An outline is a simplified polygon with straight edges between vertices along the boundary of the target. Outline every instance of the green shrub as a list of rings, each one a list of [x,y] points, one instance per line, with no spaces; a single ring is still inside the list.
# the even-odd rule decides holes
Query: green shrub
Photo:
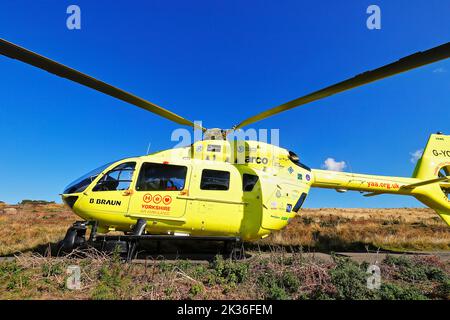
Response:
[[[336,298],[341,299],[347,299],[358,300],[373,298],[373,292],[367,288],[367,277],[369,276],[366,272],[366,270],[361,268],[357,263],[345,258],[336,258],[337,264],[330,272],[331,279],[337,291]]]
[[[107,266],[109,265],[103,265],[99,271],[99,282],[93,291],[92,295],[92,299],[97,300],[111,300],[117,298],[116,294],[121,285],[120,271],[118,268]]]
[[[208,269],[205,266],[201,265],[197,265],[199,266],[194,267],[192,271],[192,276],[198,280],[205,277],[208,273]]]
[[[425,300],[428,298],[422,294],[418,289],[411,287],[403,287],[390,283],[385,283],[387,284],[382,284],[378,293],[380,298],[384,300]]]
[[[109,264],[105,264],[100,268],[98,276],[99,282],[93,291],[92,296],[93,299],[102,300],[109,300],[114,299],[123,298],[123,295],[129,295],[129,285],[131,281],[129,277],[124,274],[124,269],[123,265],[120,261],[120,255],[115,252],[110,263]]]
[[[218,255],[215,258],[211,266],[214,272],[214,275],[219,278],[219,282],[224,283],[235,283],[233,284],[241,283],[247,278],[248,272],[249,267],[247,263],[239,262],[235,262],[230,259],[225,261],[222,256]]]
[[[277,274],[270,270],[266,270],[265,272],[259,275],[257,282],[258,285],[264,293],[266,298],[270,300],[283,300],[290,299],[292,294],[296,293],[300,286],[300,282],[296,275],[290,271],[286,271],[281,274]]]
[[[92,293],[91,298],[94,300],[111,300],[116,299],[116,297],[113,290],[108,286],[102,283],[99,283],[94,289]]]
[[[427,274],[427,268],[422,266],[413,265],[409,267],[401,267],[397,275],[398,277],[399,278],[405,281],[412,282],[420,281],[424,281],[428,279]]]
[[[287,271],[282,275],[281,280],[283,286],[287,292],[292,293],[297,292],[300,286],[300,281],[296,275],[289,271]]]
[[[277,286],[273,286],[272,288],[271,286],[267,292],[268,293],[267,298],[270,300],[288,300],[289,298],[289,296],[284,289]]]
[[[447,278],[447,279],[437,286],[435,293],[436,292],[437,299],[438,298],[444,299],[446,300],[450,300],[450,279]]]
[[[21,269],[14,260],[11,262],[6,262],[0,263],[0,279],[2,279],[9,276],[13,273],[18,273],[22,270]]]
[[[192,269],[192,262],[191,262],[187,260],[181,260],[177,262],[177,267],[184,271],[186,271],[190,269],[191,267]]]
[[[259,275],[257,284],[261,288],[265,295],[266,299],[273,300],[285,300],[290,299],[284,288],[280,284],[279,278],[271,271],[269,270]]]
[[[449,280],[449,279],[446,273],[442,270],[436,267],[430,267],[426,268],[426,275],[428,280],[436,281],[441,282],[445,282]]]
[[[168,287],[164,289],[164,294],[165,294],[167,298],[171,298],[171,297],[174,292],[174,288],[172,287]]]
[[[12,262],[8,262],[0,264],[0,280],[1,282],[5,281],[7,290],[21,289],[29,284],[30,276],[24,272],[24,270],[14,261]]]
[[[197,283],[196,283],[192,285],[189,291],[190,296],[193,297],[194,297],[202,293],[204,289],[204,288],[201,284]]]
[[[434,266],[413,261],[413,260],[407,257],[397,257],[389,256],[383,261],[388,265],[399,267],[396,275],[399,279],[410,282],[417,282],[429,280],[430,281],[435,281],[444,282],[448,277],[446,273],[442,270]]]
[[[25,199],[18,203],[21,205],[31,204],[38,205],[55,204],[55,201],[37,200],[33,200]]]
[[[410,267],[413,265],[413,261],[411,259],[404,256],[399,256],[387,255],[383,262],[388,265],[392,266],[405,267]]]
[[[49,277],[57,275],[60,275],[64,273],[64,269],[61,263],[57,263],[53,264],[50,262],[46,263],[44,263],[41,268],[42,274],[45,277]]]
[[[323,300],[333,300],[335,299],[335,295],[328,292],[326,292],[318,288],[315,288],[305,299],[305,296],[304,295],[300,296],[300,299]]]
[[[161,261],[158,265],[159,270],[163,273],[168,272],[173,270],[173,266],[172,264],[165,261]]]

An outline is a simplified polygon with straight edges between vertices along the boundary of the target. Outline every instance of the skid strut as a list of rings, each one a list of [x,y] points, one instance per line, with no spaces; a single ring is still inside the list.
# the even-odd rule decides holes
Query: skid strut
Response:
[[[136,236],[140,236],[144,233],[147,222],[145,219],[138,219],[132,231],[132,235]],[[139,239],[135,239],[130,242],[130,247],[128,251],[127,257],[127,261],[130,261],[135,257],[137,248],[139,243]]]

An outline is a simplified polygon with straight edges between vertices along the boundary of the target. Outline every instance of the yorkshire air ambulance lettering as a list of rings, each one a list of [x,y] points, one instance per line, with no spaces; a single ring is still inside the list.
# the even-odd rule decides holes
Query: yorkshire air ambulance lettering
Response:
[[[143,204],[142,207],[143,210],[147,213],[153,213],[152,210],[155,210],[158,211],[154,213],[163,213],[160,211],[167,211],[167,212],[171,210],[170,206],[163,206],[147,204]]]
[[[141,208],[141,212],[147,214],[168,214],[171,210],[172,197],[169,195],[164,195],[156,194],[152,195],[151,193],[146,193],[148,194],[143,195]]]

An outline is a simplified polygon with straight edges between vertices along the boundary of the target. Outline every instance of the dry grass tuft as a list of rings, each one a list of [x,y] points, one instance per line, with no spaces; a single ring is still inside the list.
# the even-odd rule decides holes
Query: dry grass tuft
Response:
[[[393,250],[415,250],[419,251],[450,250],[450,229],[437,215],[433,210],[429,209],[333,209],[303,209],[299,215],[295,217],[285,229],[259,242],[262,245],[302,246],[308,248],[322,250],[364,250],[368,248],[381,248]]]

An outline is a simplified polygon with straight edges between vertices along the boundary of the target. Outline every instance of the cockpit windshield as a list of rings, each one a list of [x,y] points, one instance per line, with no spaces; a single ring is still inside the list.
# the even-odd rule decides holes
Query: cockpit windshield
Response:
[[[96,177],[114,162],[112,162],[93,170],[85,175],[79,178],[68,185],[63,192],[63,194],[69,194],[83,192],[92,182]]]

